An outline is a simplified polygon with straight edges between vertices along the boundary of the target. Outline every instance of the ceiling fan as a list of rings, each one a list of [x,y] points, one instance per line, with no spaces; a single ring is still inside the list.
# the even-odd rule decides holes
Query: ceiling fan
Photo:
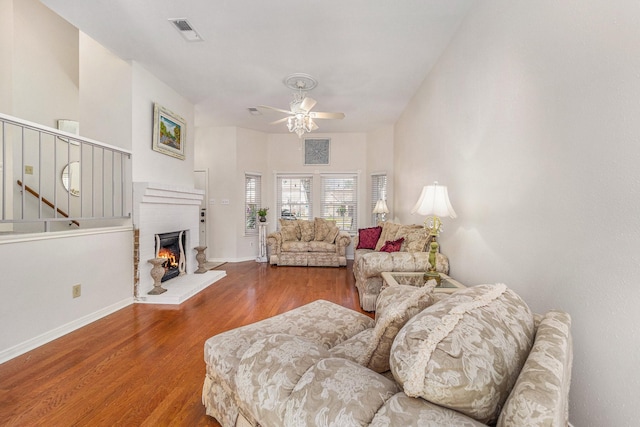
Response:
[[[277,124],[287,122],[287,127],[290,132],[295,132],[300,139],[305,132],[311,132],[319,128],[314,119],[342,119],[345,117],[344,113],[338,112],[315,112],[311,111],[317,102],[312,98],[307,96],[306,92],[313,89],[317,86],[317,81],[309,75],[301,73],[297,73],[287,76],[283,81],[285,85],[291,89],[296,90],[293,94],[294,99],[290,103],[290,109],[286,110],[274,107],[262,105],[257,106],[258,110],[281,113],[288,115],[269,124]]]

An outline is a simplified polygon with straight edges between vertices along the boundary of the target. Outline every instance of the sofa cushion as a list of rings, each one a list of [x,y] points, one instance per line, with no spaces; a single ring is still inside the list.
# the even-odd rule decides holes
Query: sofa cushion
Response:
[[[335,225],[331,226],[324,240],[324,242],[329,243],[335,243],[336,238],[338,235],[340,231],[340,229],[334,224]]]
[[[370,344],[373,338],[374,328],[368,328],[355,335],[330,349],[329,351],[332,357],[339,357],[351,360],[362,365],[362,361],[365,357],[365,354],[368,350]]]
[[[336,248],[335,244],[327,243],[323,241],[312,241],[307,243],[309,252],[327,252],[334,253],[336,252]]]
[[[402,237],[394,241],[386,241],[386,243],[381,247],[380,251],[383,252],[389,252],[387,253],[395,252],[399,252],[401,248],[404,238]]]
[[[309,242],[314,240],[315,221],[311,220],[296,220],[300,228],[301,234],[301,240],[305,242]]]
[[[436,283],[434,281],[423,287],[416,287],[408,285],[402,285],[389,287],[382,290],[379,295],[376,304],[376,323],[371,341],[360,363],[365,366],[377,372],[381,373],[389,370],[389,359],[392,343],[399,331],[409,319],[433,303],[433,289]]]
[[[417,399],[409,397],[404,393],[397,393],[380,408],[369,426],[370,427],[409,426],[432,427],[454,426],[457,427],[486,427],[486,425],[478,422],[471,418],[450,409],[442,407],[421,399]]]
[[[461,290],[427,308],[412,318],[397,335],[391,350],[390,364],[394,377],[404,388],[405,393],[412,397],[420,397],[437,404],[456,410],[484,423],[494,423],[500,410],[513,386],[531,348],[534,335],[533,315],[524,301],[504,284],[491,285],[481,285]]]
[[[286,220],[280,219],[280,230],[283,241],[299,241],[301,238],[301,231],[297,220],[291,221],[293,220]]]
[[[378,226],[377,227],[363,228],[358,230],[358,244],[356,249],[375,249],[377,243],[379,239],[382,232],[382,227]]]
[[[382,231],[379,239],[376,245],[375,250],[380,251],[382,247],[389,240],[394,240],[397,232],[401,225],[399,224],[388,222],[384,222],[382,226]]]
[[[314,220],[314,241],[324,241],[330,231],[332,226],[335,226],[335,221],[325,219],[316,217]]]
[[[242,407],[249,412],[252,417],[265,425],[283,425],[285,405],[294,387],[298,382],[301,376],[312,366],[320,360],[329,357],[328,351],[317,343],[301,337],[284,334],[273,334],[257,340],[247,350],[242,357],[236,376],[237,392]]]
[[[310,242],[305,242],[295,240],[297,241],[286,241],[282,243],[282,252],[309,252],[310,248]]]
[[[294,426],[364,426],[369,425],[379,408],[389,399],[399,391],[397,385],[392,381],[366,368],[348,360],[337,358],[329,358],[320,361],[310,368],[300,379],[291,394],[291,398],[287,401],[284,422],[277,425]]]

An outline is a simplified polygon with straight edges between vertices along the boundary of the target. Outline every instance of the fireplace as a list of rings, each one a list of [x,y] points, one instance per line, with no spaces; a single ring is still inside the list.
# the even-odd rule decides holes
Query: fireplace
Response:
[[[186,258],[184,249],[186,245],[186,231],[178,231],[176,232],[155,234],[155,250],[157,258],[163,258],[166,260],[162,265],[166,270],[160,282],[164,282],[175,277],[185,274],[186,270]]]

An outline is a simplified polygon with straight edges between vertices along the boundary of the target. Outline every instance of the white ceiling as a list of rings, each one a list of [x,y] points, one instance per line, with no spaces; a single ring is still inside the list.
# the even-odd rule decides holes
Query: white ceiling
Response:
[[[320,132],[366,132],[394,123],[446,46],[475,0],[149,0],[40,0],[47,6],[123,59],[134,60],[195,104],[197,126],[238,126],[272,133],[286,132],[285,124],[269,125],[270,117],[249,115],[248,108],[263,104],[287,109],[292,93],[282,82],[290,73],[308,73],[320,82],[309,95],[319,101],[313,111],[338,111],[346,113],[345,120],[319,120]],[[186,18],[204,41],[187,43],[170,22],[170,18]]]

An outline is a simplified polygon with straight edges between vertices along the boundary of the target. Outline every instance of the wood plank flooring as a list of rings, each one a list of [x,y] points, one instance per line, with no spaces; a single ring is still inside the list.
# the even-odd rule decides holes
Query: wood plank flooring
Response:
[[[12,360],[0,365],[0,426],[219,426],[213,418],[207,416],[200,399],[205,372],[203,357],[203,342],[215,334],[269,317],[318,299],[325,299],[361,312],[350,261],[348,268],[276,267],[251,261],[239,263],[227,263],[219,268],[227,271],[227,276],[179,306],[135,304]]]

